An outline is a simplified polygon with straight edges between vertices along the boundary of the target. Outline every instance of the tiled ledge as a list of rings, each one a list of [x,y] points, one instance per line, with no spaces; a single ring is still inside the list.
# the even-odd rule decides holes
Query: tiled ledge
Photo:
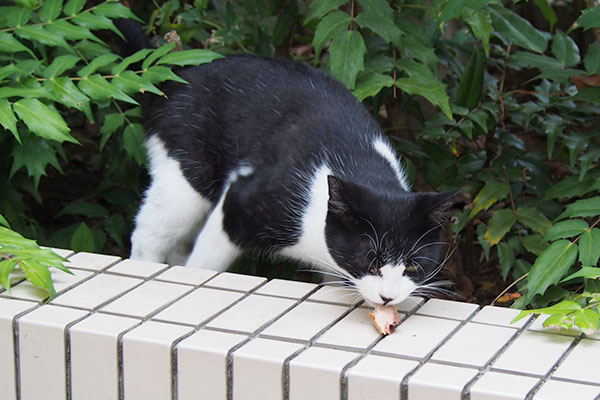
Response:
[[[378,334],[367,316],[369,308],[356,302],[345,290],[311,284],[224,273],[125,260],[110,256],[62,251],[75,275],[53,272],[58,296],[45,305],[41,293],[16,276],[12,293],[0,292],[0,399],[125,399],[129,400],[200,399],[287,399],[291,400],[376,399],[444,400],[449,399],[495,400],[504,399],[600,399],[600,338],[542,331],[540,320],[530,319],[511,325],[515,310],[439,300],[411,298],[399,306],[404,321],[394,334],[384,337]]]

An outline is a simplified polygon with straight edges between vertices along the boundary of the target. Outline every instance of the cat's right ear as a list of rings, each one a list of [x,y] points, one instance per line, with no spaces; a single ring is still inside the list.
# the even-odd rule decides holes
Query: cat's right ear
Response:
[[[328,175],[328,190],[329,194],[328,207],[328,211],[337,216],[349,216],[355,214],[344,192],[344,182],[340,179],[332,175]]]

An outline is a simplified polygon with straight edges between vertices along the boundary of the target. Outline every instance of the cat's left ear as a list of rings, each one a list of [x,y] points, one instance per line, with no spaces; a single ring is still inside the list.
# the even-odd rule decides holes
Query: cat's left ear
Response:
[[[455,201],[455,199],[459,192],[458,189],[454,191],[437,193],[431,193],[429,200],[429,209],[427,213],[432,220],[437,223],[441,225],[445,224],[449,218],[448,212],[453,205]]]

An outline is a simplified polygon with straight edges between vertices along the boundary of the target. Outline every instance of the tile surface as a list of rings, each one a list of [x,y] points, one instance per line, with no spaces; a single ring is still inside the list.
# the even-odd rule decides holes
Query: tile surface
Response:
[[[121,260],[121,258],[116,256],[105,255],[83,252],[81,252],[70,256],[65,264],[68,268],[73,267],[77,268],[90,270],[97,271],[103,270]]]
[[[350,305],[355,303],[359,297],[356,292],[347,288],[336,286],[330,285],[320,287],[314,294],[312,294],[307,300],[314,301],[325,302],[329,303],[345,305]]]
[[[316,284],[277,279],[273,279],[259,288],[256,293],[275,296],[285,297],[295,299],[300,299],[317,288]]]
[[[530,318],[524,318],[514,323],[512,321],[520,312],[520,310],[512,309],[503,307],[485,306],[473,317],[471,321],[474,322],[487,324],[515,328],[520,328],[525,325]]]
[[[563,400],[572,398],[576,394],[578,400],[593,400],[600,396],[600,387],[553,380],[546,381],[533,398],[535,400]]]
[[[204,283],[216,275],[217,271],[212,271],[189,267],[178,266],[174,266],[157,276],[154,280],[162,280],[175,283],[188,284],[198,286]]]
[[[51,304],[55,304],[86,309],[91,310],[131,289],[143,282],[141,279],[104,274],[91,278],[69,291],[52,300]]]
[[[156,263],[138,260],[126,259],[107,269],[106,272],[131,276],[143,278],[147,278],[167,268],[167,264]]]
[[[516,375],[493,372],[488,372],[481,377],[471,388],[471,400],[497,400],[512,399],[517,400],[524,399],[530,391],[539,381],[535,378]]]
[[[93,275],[93,272],[81,270],[72,269],[73,274],[68,274],[60,270],[51,267],[50,271],[54,284],[57,295],[59,295],[75,285]],[[7,297],[25,300],[42,301],[48,298],[48,292],[40,288],[34,286],[28,281],[23,281],[11,288],[11,293],[3,292],[0,297]]]
[[[408,381],[408,395],[409,399],[454,400],[460,400],[462,391],[465,385],[478,374],[478,369],[465,368],[431,363],[427,363],[414,374]]]
[[[597,341],[583,338],[561,364],[554,373],[552,377],[565,378],[575,380],[600,384],[600,373],[597,362],[600,358],[600,347]]]
[[[268,280],[262,277],[244,275],[225,272],[214,277],[204,284],[207,286],[221,288],[245,292],[248,292],[256,288]]]
[[[417,309],[417,314],[422,315],[437,317],[460,320],[465,320],[478,310],[479,306],[475,304],[465,303],[461,303],[447,300],[435,299],[430,299],[427,303],[418,310]]]
[[[360,349],[365,349],[381,336],[372,323],[368,315],[371,310],[363,308],[357,308],[337,323],[318,338],[317,343],[334,347],[346,347]]]
[[[420,364],[416,361],[406,360],[388,357],[384,357],[375,355],[368,355],[348,370],[347,374],[348,382],[348,400],[365,400],[396,399],[400,399],[400,385],[405,376]]]

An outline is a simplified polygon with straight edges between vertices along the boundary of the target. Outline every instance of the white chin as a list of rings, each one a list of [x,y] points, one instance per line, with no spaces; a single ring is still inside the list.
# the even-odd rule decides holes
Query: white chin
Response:
[[[400,303],[406,299],[418,286],[408,277],[403,275],[404,267],[400,266],[393,267],[388,265],[381,269],[381,276],[373,275],[367,275],[355,281],[356,287],[367,302],[372,305],[380,305],[384,304],[382,297],[390,299],[385,305],[395,305]]]

